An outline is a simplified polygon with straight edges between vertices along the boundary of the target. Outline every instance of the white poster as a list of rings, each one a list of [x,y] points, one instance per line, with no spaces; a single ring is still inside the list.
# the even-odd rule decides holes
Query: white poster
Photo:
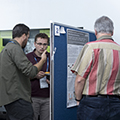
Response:
[[[71,72],[71,68],[78,56],[80,52],[83,47],[84,44],[88,42],[89,38],[89,34],[88,33],[80,32],[82,31],[77,31],[68,29],[67,32],[67,108],[72,107],[77,105],[75,100],[74,91],[74,84],[76,76],[76,75]]]

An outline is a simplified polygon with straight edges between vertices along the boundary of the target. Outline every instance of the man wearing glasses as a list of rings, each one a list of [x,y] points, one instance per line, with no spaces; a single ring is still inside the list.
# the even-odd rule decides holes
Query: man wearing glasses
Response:
[[[38,73],[34,79],[31,79],[31,86],[32,90],[31,94],[33,103],[32,106],[33,104],[34,116],[34,120],[38,120],[38,116],[40,116],[40,120],[49,120],[49,81],[46,77],[46,76],[45,72],[49,72],[50,68],[50,64],[49,66],[50,60],[50,55],[47,51],[46,55],[47,53],[47,59],[46,64],[45,62],[40,72]],[[36,35],[35,38],[34,44],[35,48],[36,49],[32,50],[34,51],[27,54],[28,59],[32,62],[33,65],[40,61],[41,60],[41,56],[43,52],[47,49],[49,42],[49,37],[44,33],[40,33]]]

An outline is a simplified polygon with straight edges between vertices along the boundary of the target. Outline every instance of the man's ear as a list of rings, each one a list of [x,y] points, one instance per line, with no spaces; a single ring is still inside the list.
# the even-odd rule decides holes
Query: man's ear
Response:
[[[34,45],[36,48],[36,43],[34,41]]]
[[[97,31],[95,29],[95,35],[97,35]]]
[[[111,34],[112,37],[114,33],[114,30]]]
[[[21,36],[22,38],[23,41],[26,37],[25,33]]]

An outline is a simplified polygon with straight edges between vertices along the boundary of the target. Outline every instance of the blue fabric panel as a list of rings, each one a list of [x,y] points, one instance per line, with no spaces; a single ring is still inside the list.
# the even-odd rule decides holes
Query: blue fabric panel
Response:
[[[54,120],[77,120],[77,107],[75,107],[67,108],[67,77],[67,31],[68,27],[70,29],[86,32],[89,33],[89,37],[90,41],[92,41],[96,40],[95,34],[92,32],[87,31],[83,30],[85,29],[81,30],[77,28],[76,29],[74,28],[62,25],[63,28],[64,26],[66,33],[64,34],[60,34],[60,36],[55,36],[54,34],[53,38],[54,36],[54,47],[56,47],[56,52],[54,56]],[[61,27],[61,24],[54,24],[54,26],[56,25]]]

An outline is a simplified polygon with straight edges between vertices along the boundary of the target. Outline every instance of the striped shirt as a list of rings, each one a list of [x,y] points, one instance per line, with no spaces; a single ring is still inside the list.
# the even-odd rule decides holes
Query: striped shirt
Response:
[[[86,79],[85,85],[84,87],[83,94],[88,95],[95,95],[99,94],[112,95],[120,95],[120,46],[116,43],[114,42],[110,36],[102,36],[101,38],[97,39],[97,41],[90,42],[86,44],[85,45],[81,51],[74,65],[71,70],[74,72],[78,73],[78,74]]]

